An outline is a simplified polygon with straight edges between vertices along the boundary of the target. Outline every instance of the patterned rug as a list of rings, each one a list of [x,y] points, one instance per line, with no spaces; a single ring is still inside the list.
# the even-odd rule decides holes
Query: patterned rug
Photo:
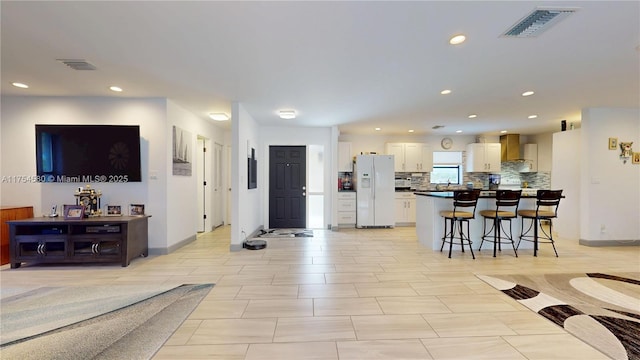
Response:
[[[262,230],[258,237],[267,238],[278,238],[299,237],[314,237],[313,230],[307,229],[265,229],[267,230]]]
[[[519,302],[531,310],[553,322],[578,338],[614,359],[640,359],[640,273],[603,274],[599,273],[575,273],[569,274],[524,275],[476,275],[481,279]]]
[[[140,286],[140,285],[20,288],[1,289],[0,336],[0,359],[150,359],[211,290],[213,284],[199,285],[184,285],[176,287]]]

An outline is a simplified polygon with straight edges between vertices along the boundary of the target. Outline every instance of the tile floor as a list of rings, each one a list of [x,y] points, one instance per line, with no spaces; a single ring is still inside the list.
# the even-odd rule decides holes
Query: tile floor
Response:
[[[149,284],[216,283],[214,289],[159,351],[153,359],[280,359],[369,359],[607,359],[601,353],[479,280],[474,274],[494,274],[640,271],[640,247],[593,248],[580,246],[574,241],[559,239],[557,243],[559,258],[555,257],[550,245],[542,245],[538,258],[532,257],[532,251],[522,249],[517,259],[507,250],[494,259],[488,247],[472,260],[469,253],[455,252],[451,260],[443,253],[422,247],[417,242],[414,227],[332,231],[316,230],[313,238],[268,239],[268,246],[265,250],[229,252],[229,226],[201,235],[196,241],[169,255],[136,259],[126,269],[117,265],[61,266],[33,265],[10,271],[7,264],[0,269],[1,286],[32,285]]]

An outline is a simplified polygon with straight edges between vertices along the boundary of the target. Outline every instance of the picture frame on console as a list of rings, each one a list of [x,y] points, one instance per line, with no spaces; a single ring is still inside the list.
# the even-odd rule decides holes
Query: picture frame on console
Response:
[[[132,216],[144,216],[145,214],[145,205],[143,204],[130,204],[129,209],[129,215]]]
[[[69,220],[80,220],[84,218],[84,206],[80,205],[64,205],[63,209],[64,219]]]
[[[105,215],[108,216],[122,216],[122,210],[120,205],[115,205],[107,204],[106,207]]]

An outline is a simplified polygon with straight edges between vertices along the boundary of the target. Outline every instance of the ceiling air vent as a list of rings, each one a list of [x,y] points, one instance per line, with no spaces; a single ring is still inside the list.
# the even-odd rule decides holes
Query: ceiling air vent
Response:
[[[56,60],[64,64],[74,70],[94,70],[98,69],[92,64],[82,59],[58,59]]]
[[[521,20],[511,27],[504,33],[502,35],[506,37],[516,37],[520,38],[525,37],[536,37],[553,25],[578,10],[574,8],[553,9],[548,8],[546,9],[536,9]]]
[[[442,125],[436,125],[431,128],[435,130],[440,129],[445,127]]]

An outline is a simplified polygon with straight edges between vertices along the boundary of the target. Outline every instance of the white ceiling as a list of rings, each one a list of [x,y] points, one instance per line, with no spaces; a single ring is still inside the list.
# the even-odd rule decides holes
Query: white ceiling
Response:
[[[588,107],[640,107],[640,2],[589,1],[295,2],[107,2],[49,2],[1,1],[1,90],[3,95],[106,96],[123,97],[167,97],[205,119],[210,112],[231,112],[231,102],[239,100],[256,121],[264,125],[338,126],[342,133],[370,134],[379,126],[384,134],[402,134],[413,128],[416,134],[451,134],[463,129],[463,134],[496,134],[503,129],[513,133],[529,134],[559,130],[561,119],[579,122],[581,109]],[[504,38],[501,34],[537,7],[568,7],[580,9],[536,38]],[[55,60],[61,58],[84,59],[98,67],[96,71],[74,71]],[[299,116],[294,120],[279,120],[278,109],[295,109]],[[467,42],[457,46],[448,45],[448,38],[461,32],[467,36]],[[107,89],[111,85],[121,86],[125,92],[115,94]],[[15,81],[30,84],[27,90],[10,86]],[[519,95],[527,89],[537,92],[528,98]],[[439,95],[442,89],[452,89],[451,95]],[[433,125],[446,125],[442,130],[431,130]],[[475,112],[477,119],[466,117]],[[526,118],[537,113],[538,119]]]

